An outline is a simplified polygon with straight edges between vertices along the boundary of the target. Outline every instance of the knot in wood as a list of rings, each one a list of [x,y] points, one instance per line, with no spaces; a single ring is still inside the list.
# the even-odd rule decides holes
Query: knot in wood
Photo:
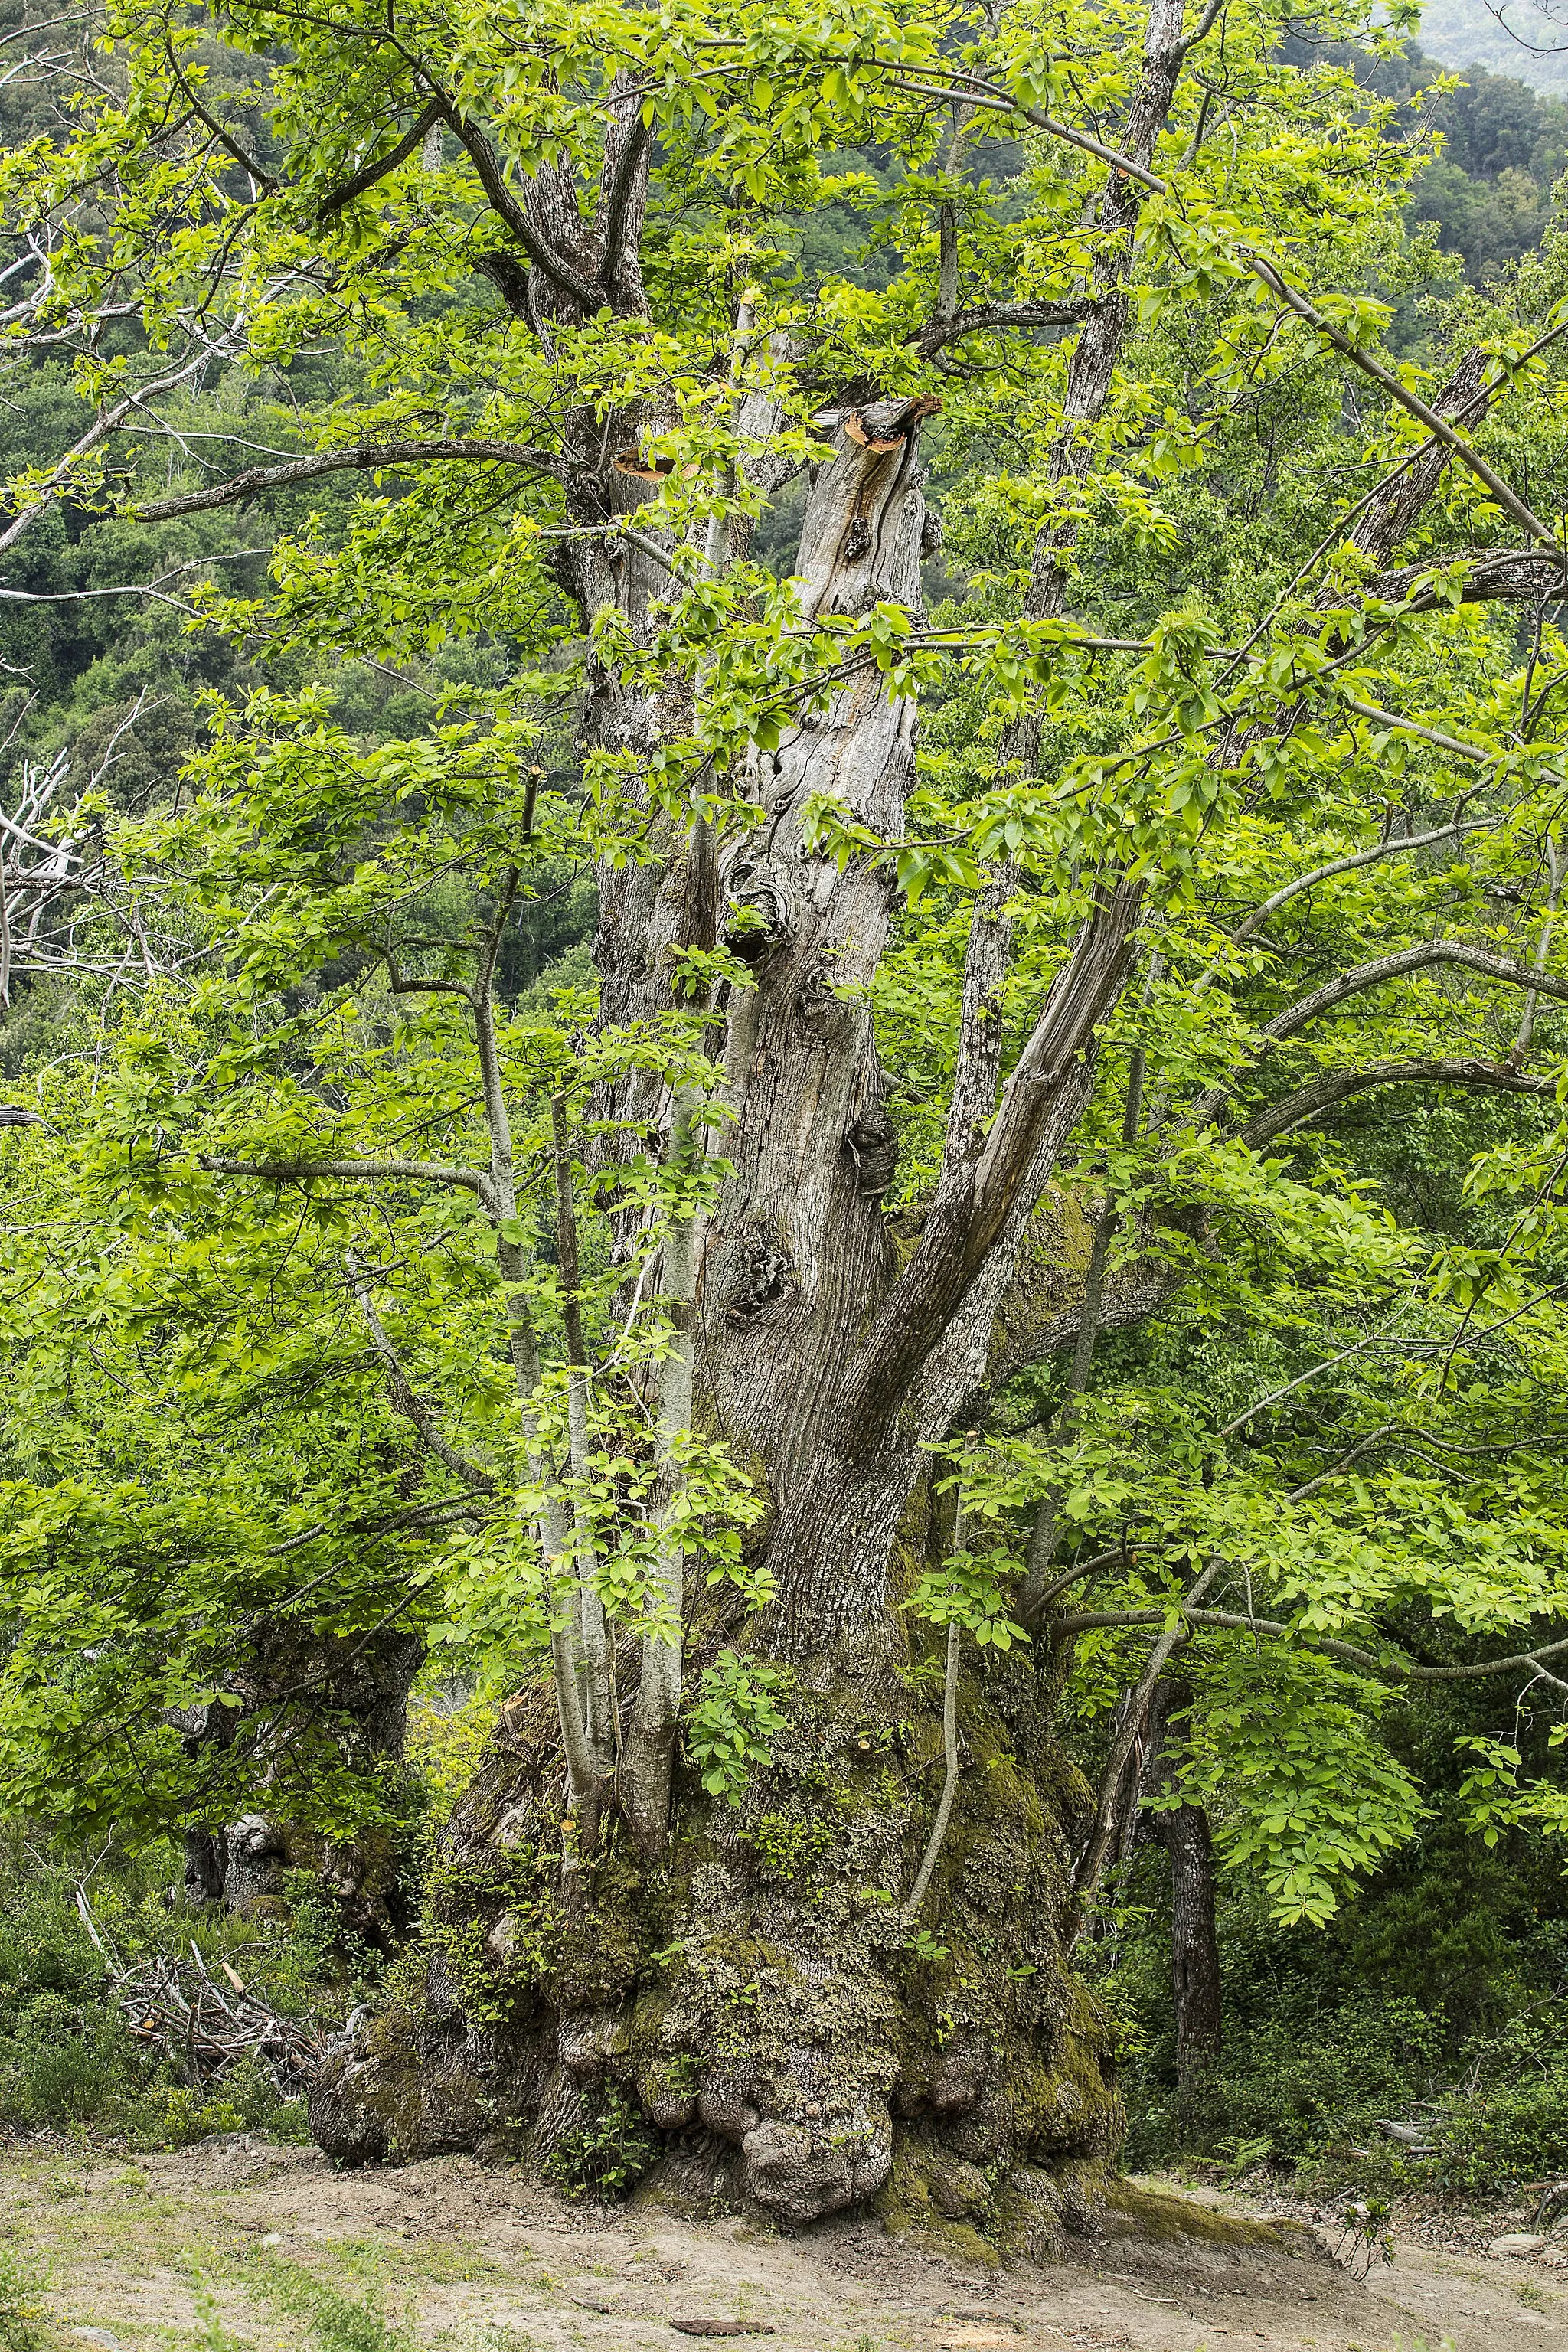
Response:
[[[874,1106],[862,1112],[846,1131],[845,1143],[854,1167],[858,1198],[879,1199],[891,1185],[898,1156],[898,1137],[892,1119],[881,1107]]]
[[[795,993],[795,1009],[803,1025],[818,1035],[845,1012],[843,1003],[833,992],[827,969],[821,961],[813,963]]]
[[[724,887],[725,901],[731,911],[722,931],[727,947],[742,961],[752,965],[789,937],[792,927],[790,898],[784,883],[768,866],[757,861],[741,860],[732,868]]]
[[[758,1227],[747,1253],[741,1280],[732,1295],[726,1313],[731,1325],[744,1325],[762,1314],[766,1308],[792,1294],[795,1288],[793,1262],[780,1234]]]

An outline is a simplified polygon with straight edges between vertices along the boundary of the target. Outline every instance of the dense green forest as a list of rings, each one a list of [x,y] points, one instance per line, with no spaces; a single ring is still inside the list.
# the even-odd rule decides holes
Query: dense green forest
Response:
[[[1268,5],[689,9],[306,11],[138,0],[67,21],[6,0],[0,104],[0,2120],[164,2144],[243,2125],[315,2136],[347,2162],[447,2148],[522,2155],[571,2194],[679,2178],[793,2225],[853,2205],[1047,2253],[1122,2163],[1171,2160],[1498,2200],[1568,2166],[1568,1649],[1563,890],[1568,107],[1500,74],[1451,74],[1355,5],[1303,24]],[[357,2019],[310,2080],[139,2048],[101,1983],[186,1949],[233,1961],[282,2017]]]

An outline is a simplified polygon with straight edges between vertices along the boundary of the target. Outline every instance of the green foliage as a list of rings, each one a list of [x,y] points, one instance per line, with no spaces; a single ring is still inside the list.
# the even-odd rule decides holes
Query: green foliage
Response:
[[[1018,1643],[1026,1643],[1030,1637],[1011,1613],[1013,1587],[1016,1574],[1016,1562],[1004,1551],[983,1554],[967,1551],[947,1553],[939,1564],[927,1566],[903,1605],[920,1622],[943,1628],[955,1623],[972,1635],[978,1646],[1005,1652]]]
[[[787,1727],[788,1715],[775,1704],[774,1696],[788,1681],[786,1670],[762,1665],[725,1649],[702,1674],[699,1694],[688,1710],[685,1740],[688,1755],[700,1771],[706,1792],[732,1805],[739,1802],[752,1773],[772,1762],[771,1736]]]
[[[1259,1868],[1277,1921],[1323,1923],[1348,1882],[1370,1872],[1413,1833],[1424,1812],[1415,1781],[1378,1738],[1376,1727],[1385,1694],[1374,1684],[1345,1675],[1310,1654],[1258,1656],[1241,1643],[1223,1646],[1205,1677],[1205,1699],[1192,1765],[1181,1786],[1151,1804],[1174,1806],[1187,1790],[1200,1790],[1214,1810],[1215,1843],[1227,1863]]]
[[[1323,1928],[1272,1927],[1265,1887],[1254,1876],[1229,1875],[1218,1889],[1225,2016],[1224,2058],[1195,2105],[1176,2095],[1170,2010],[1169,1873],[1158,1853],[1145,1852],[1112,1924],[1115,1960],[1103,1990],[1122,2031],[1134,2158],[1145,2162],[1182,2147],[1235,2166],[1244,2147],[1268,2140],[1254,2158],[1300,2169],[1308,2184],[1384,2190],[1446,2188],[1493,2198],[1560,2168],[1563,1960],[1568,1944],[1568,1894],[1546,1843],[1530,1826],[1508,1828],[1491,1850],[1466,1829],[1458,1790],[1467,1766],[1455,1732],[1486,1708],[1485,1685],[1455,1685],[1444,1694],[1443,1710],[1408,1707],[1388,1719],[1385,1731],[1400,1753],[1435,1748],[1433,1815]],[[1384,2119],[1410,2124],[1431,2154],[1418,2156],[1381,2131]]]
[[[963,1483],[982,1542],[930,1570],[906,1605],[986,1654],[1025,1640],[1017,1578],[1037,1537],[1072,1640],[1068,1735],[1090,1770],[1162,1632],[1185,1636],[1194,1687],[1180,1787],[1203,1799],[1232,1886],[1321,1931],[1424,1840],[1467,1826],[1485,1854],[1561,1824],[1564,1753],[1537,1722],[1447,1721],[1430,1669],[1542,1643],[1568,1620],[1563,932],[1556,873],[1568,638],[1474,591],[1513,509],[1456,457],[1401,542],[1369,550],[1363,496],[1419,446],[1410,396],[1473,350],[1496,380],[1468,429],[1551,521],[1568,500],[1567,254],[1542,182],[1560,162],[1557,117],[1481,85],[1442,90],[1450,145],[1436,161],[1408,140],[1424,65],[1361,4],[1283,43],[1278,11],[1225,10],[1215,87],[1190,62],[1131,229],[1107,131],[1141,87],[1139,10],[426,11],[417,60],[365,0],[330,20],[227,0],[199,28],[163,0],[125,0],[111,65],[69,53],[77,103],[2,94],[18,133],[0,164],[7,239],[47,242],[47,306],[0,331],[19,395],[0,431],[26,574],[48,597],[189,565],[118,635],[118,607],[12,602],[7,670],[45,698],[28,753],[70,738],[103,754],[87,802],[59,824],[103,844],[68,936],[16,980],[5,1066],[44,1124],[0,1129],[0,1803],[70,1834],[211,1827],[239,1811],[265,1767],[270,1803],[333,1838],[417,1816],[422,1792],[370,1735],[338,1670],[384,1627],[446,1652],[479,1706],[567,1654],[602,1610],[616,1640],[670,1645],[678,1593],[707,1580],[756,1611],[773,1596],[742,1545],[767,1487],[689,1392],[692,1299],[660,1292],[725,1190],[733,1046],[766,955],[754,906],[666,927],[648,955],[667,994],[646,1018],[597,987],[580,944],[605,894],[734,875],[777,814],[758,782],[806,733],[903,695],[915,772],[897,823],[829,789],[801,800],[802,849],[887,889],[894,936],[879,969],[851,986],[900,1129],[892,1230],[918,1254],[949,1159],[985,1166],[989,1108],[947,1135],[967,993],[1015,1097],[1033,1028],[1113,889],[1139,893],[1134,980],[1066,1059],[1084,1075],[1019,1300],[997,1318],[1008,1363]],[[773,410],[769,470],[815,466],[825,386],[923,395],[942,576],[908,607],[801,598],[742,426]],[[1344,2062],[1318,2073],[1261,2022],[1232,2082],[1230,2134],[1314,2148],[1363,2080],[1403,2084],[1436,2054],[1396,2005],[1362,2011],[1319,1985]],[[636,298],[616,292],[622,253],[595,284],[522,292],[510,190],[557,187],[564,211],[605,179],[634,88],[652,162]],[[704,1673],[686,1748],[710,1796],[736,1804],[784,1724],[776,1670],[727,1651]],[[43,1984],[15,2098],[83,2119],[112,2060]],[[206,485],[274,447],[300,460],[243,556]],[[1102,402],[1078,394],[1084,300],[1121,271],[1130,331]],[[1141,1293],[1161,1317],[1110,1313],[1090,1360],[1050,1338],[1110,1235],[1112,1306]],[[965,945],[977,894],[1004,879],[1013,953],[978,1015]],[[581,495],[584,452],[616,429],[619,484],[642,484],[634,534]],[[297,1885],[295,1967],[342,1966],[324,1909]],[[760,525],[752,561],[710,562],[710,525]],[[441,89],[436,153],[405,131]],[[805,1842],[759,1825],[775,1876]]]
[[[769,1811],[757,1816],[748,1826],[745,1833],[752,1849],[758,1872],[785,1884],[801,1878],[834,1847],[835,1833],[830,1824],[805,1815],[793,1816]]]
[[[1468,1734],[1458,1744],[1470,1763],[1460,1783],[1459,1799],[1468,1827],[1479,1832],[1486,1847],[1496,1847],[1507,1828],[1531,1827],[1546,1834],[1561,1835],[1568,1831],[1568,1790],[1543,1780],[1521,1789],[1520,1775],[1525,1760],[1517,1746],[1481,1735]],[[1557,1724],[1549,1734],[1549,1749],[1560,1749],[1568,1737],[1568,1726]]]
[[[195,2342],[203,2352],[241,2352],[241,2339],[230,2333],[223,2325],[217,2299],[200,2267],[193,2259],[186,2265],[195,2308]]]
[[[605,2203],[621,2200],[662,2155],[661,2144],[647,2126],[636,2106],[617,2085],[610,2082],[588,2095],[588,2108],[581,2121],[561,2137],[544,2163],[545,2175],[571,2201]]]
[[[1537,2049],[1519,2078],[1497,2081],[1479,2091],[1451,2091],[1440,2104],[1432,2129],[1436,2153],[1426,2169],[1430,2178],[1451,2190],[1496,2194],[1527,2181],[1561,2174],[1568,2166],[1568,2067]]]
[[[1220,2104],[1234,2131],[1244,2137],[1271,2140],[1275,2150],[1304,2165],[1355,2144],[1377,2143],[1379,2117],[1399,2116],[1432,2095],[1447,2054],[1444,2023],[1408,1998],[1384,2001],[1366,1995],[1332,2012],[1314,2015],[1309,2032],[1299,2016],[1256,2031],[1247,2038],[1245,2071],[1224,2069],[1217,2088]]]
[[[1394,2258],[1389,2204],[1382,2198],[1364,2198],[1354,2200],[1343,2214],[1340,2236],[1334,2249],[1335,2258],[1343,2262],[1354,2276],[1358,2261],[1364,2278],[1375,2260],[1390,2264]]]

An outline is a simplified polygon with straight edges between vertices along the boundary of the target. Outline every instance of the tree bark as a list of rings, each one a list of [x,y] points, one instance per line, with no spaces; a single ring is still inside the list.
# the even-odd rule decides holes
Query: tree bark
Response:
[[[1007,968],[1009,874],[982,898],[964,1012],[966,1054],[940,1181],[914,1254],[902,1265],[880,1206],[894,1174],[894,1138],[867,1003],[898,911],[889,861],[873,853],[839,861],[807,817],[825,802],[881,843],[900,840],[915,764],[916,709],[870,671],[847,678],[749,772],[756,822],[728,837],[653,818],[647,857],[603,874],[595,952],[605,1026],[649,1021],[675,1007],[674,947],[729,943],[752,971],[724,1012],[727,1178],[702,1228],[665,1236],[662,1296],[678,1343],[649,1403],[661,1450],[685,1424],[724,1437],[767,1507],[750,1541],[776,1596],[759,1619],[684,1591],[677,1547],[661,1549],[659,1572],[696,1667],[731,1638],[786,1674],[788,1723],[734,1807],[710,1802],[674,1755],[682,1659],[646,1643],[633,1690],[619,1693],[626,1733],[616,1796],[633,1834],[584,1856],[580,1902],[563,1906],[551,1802],[560,1738],[543,1692],[518,1702],[447,1832],[437,1879],[436,1948],[422,1994],[328,2069],[312,2106],[317,2137],[340,2158],[492,2145],[543,2158],[595,2118],[614,2085],[663,2136],[665,2184],[749,2201],[792,2224],[878,2196],[889,2214],[920,2208],[962,2175],[971,2211],[1021,2247],[1050,2252],[1115,2153],[1121,2116],[1101,2027],[1066,1968],[1058,1927],[1069,1896],[1068,1818],[1088,1809],[1051,1738],[1047,1694],[1025,1660],[967,1648],[949,1675],[897,1605],[931,1535],[929,1465],[983,1377],[1031,1215],[1094,1086],[1096,1039],[1131,971],[1141,895],[1110,875],[1005,1087],[987,992]],[[795,571],[803,620],[918,604],[925,509],[917,444],[931,401],[901,395],[841,412],[811,480]],[[1113,176],[1100,205],[1111,236],[1073,366],[1064,466],[1105,401],[1128,321],[1121,278],[1139,195]],[[558,573],[587,625],[609,604],[639,645],[668,576],[647,547],[588,535],[563,543]],[[584,462],[566,475],[568,519],[602,530],[647,495],[634,456],[654,414],[569,425]],[[594,665],[581,724],[587,747],[648,754],[686,714],[678,682],[655,693]],[[1132,136],[1152,149],[1180,68],[1181,0],[1156,0]],[[593,1124],[675,1141],[682,1110],[655,1071],[600,1089]],[[927,1853],[942,1945],[915,1947],[900,1905]],[[584,270],[597,234],[538,208],[533,229]],[[983,1774],[949,1769],[962,1741],[1000,1759]],[[1067,548],[1054,546],[1040,594],[1058,604]],[[944,1693],[945,1738],[923,1696],[929,1671]],[[577,298],[557,278],[548,296],[558,313]],[[592,467],[595,444],[627,462]]]
[[[1188,1803],[1165,1818],[1159,1832],[1171,1857],[1173,1907],[1173,1977],[1179,2089],[1184,2105],[1191,2110],[1219,2057],[1222,2044],[1222,2007],[1212,1853],[1207,1816],[1203,1807]]]
[[[1202,1805],[1184,1801],[1171,1811],[1152,1813],[1149,1821],[1171,1857],[1173,1933],[1173,1982],[1179,2101],[1189,2126],[1196,2120],[1206,2083],[1218,2061],[1222,2046],[1222,2000],[1212,1847],[1207,1815]],[[1194,1698],[1190,1684],[1179,1677],[1170,1683],[1159,1757],[1159,1777],[1168,1784],[1177,1775],[1185,1744],[1184,1722]]]

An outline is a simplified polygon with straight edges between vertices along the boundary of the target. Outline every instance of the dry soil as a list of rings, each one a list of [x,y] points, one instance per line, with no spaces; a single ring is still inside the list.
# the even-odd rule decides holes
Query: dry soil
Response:
[[[516,2175],[451,2158],[363,2174],[339,2173],[316,2153],[242,2137],[155,2158],[108,2159],[61,2147],[0,2150],[0,2229],[25,2277],[37,2339],[54,2352],[675,2352],[700,2340],[678,2322],[746,2322],[760,2352],[1051,2352],[1058,2347],[1127,2347],[1131,2352],[1227,2352],[1237,2347],[1321,2352],[1568,2352],[1568,2270],[1406,2242],[1363,2285],[1335,2263],[1321,2232],[1292,2221],[1230,2243],[1215,2242],[1207,2215],[1261,2218],[1258,2208],[1215,2193],[1173,2204],[1171,2184],[1152,2184],[1135,2231],[1125,2216],[1058,2267],[969,2270],[858,2219],[792,2238],[762,2233],[731,2219],[684,2223],[652,2207],[575,2212]],[[337,2326],[321,2332],[322,2285],[339,2299]]]

